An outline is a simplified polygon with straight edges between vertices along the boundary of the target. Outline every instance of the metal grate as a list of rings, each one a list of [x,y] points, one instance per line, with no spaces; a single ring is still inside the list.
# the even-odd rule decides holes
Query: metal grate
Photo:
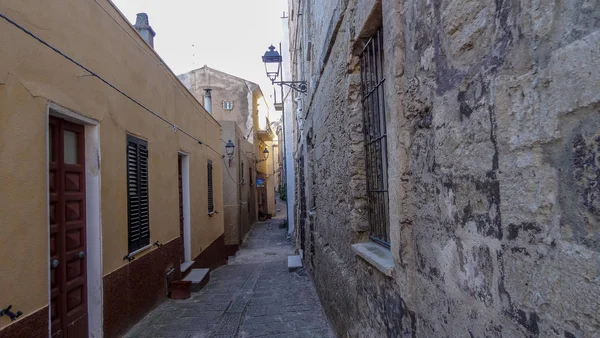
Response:
[[[366,169],[367,173],[367,190],[370,230],[371,239],[389,248],[389,221],[387,144],[385,104],[383,66],[382,32],[380,28],[367,42],[360,56],[363,112],[364,122]]]
[[[214,210],[213,189],[213,165],[211,160],[208,160],[207,166],[208,186],[208,212],[213,214]]]
[[[128,247],[130,253],[150,244],[149,216],[148,179],[148,151],[147,142],[127,134],[127,174],[128,196]]]

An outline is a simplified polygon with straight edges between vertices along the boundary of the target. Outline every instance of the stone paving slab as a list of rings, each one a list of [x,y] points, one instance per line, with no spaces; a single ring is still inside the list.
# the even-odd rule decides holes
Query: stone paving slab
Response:
[[[258,337],[287,338],[330,338],[334,337],[323,311],[316,293],[308,277],[301,273],[287,271],[287,255],[294,252],[286,237],[286,230],[278,227],[281,219],[276,219],[256,224],[251,231],[247,239],[245,248],[239,251],[231,265],[223,266],[210,272],[210,282],[199,292],[195,293],[187,300],[168,300],[153,311],[127,333],[125,337],[132,338],[166,337],[173,338],[185,337],[208,338],[245,338]]]

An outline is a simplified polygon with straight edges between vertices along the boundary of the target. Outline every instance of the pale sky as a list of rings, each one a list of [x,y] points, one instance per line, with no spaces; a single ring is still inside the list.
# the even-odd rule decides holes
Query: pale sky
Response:
[[[144,12],[148,14],[150,24],[156,33],[154,42],[156,51],[174,72],[178,75],[206,65],[210,67],[259,84],[271,107],[273,87],[267,78],[261,58],[271,43],[278,48],[282,37],[282,15],[287,9],[287,0],[112,0],[131,23],[135,23],[137,13]]]

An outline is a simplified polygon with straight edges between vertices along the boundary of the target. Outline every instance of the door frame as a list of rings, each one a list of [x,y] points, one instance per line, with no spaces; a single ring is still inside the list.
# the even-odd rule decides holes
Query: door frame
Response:
[[[182,184],[183,211],[184,231],[184,257],[186,262],[190,262],[192,260],[191,245],[191,223],[190,219],[191,215],[190,208],[190,162],[189,164],[190,158],[189,153],[178,151],[178,157],[181,156]]]
[[[102,234],[101,211],[101,174],[100,167],[101,159],[99,122],[79,114],[49,101],[46,110],[46,187],[47,231],[47,259],[48,265],[47,274],[48,278],[47,283],[48,306],[50,306],[50,241],[49,210],[49,140],[50,134],[49,125],[50,115],[59,118],[84,126],[85,154],[86,214],[86,237],[87,295],[88,329],[89,336],[98,337],[103,337],[103,296],[102,273]],[[48,310],[48,325],[49,335],[51,335],[51,314]]]

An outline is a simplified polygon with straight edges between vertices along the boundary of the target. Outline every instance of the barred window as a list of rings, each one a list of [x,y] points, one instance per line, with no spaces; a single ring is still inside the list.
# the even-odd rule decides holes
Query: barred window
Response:
[[[364,125],[368,206],[371,239],[384,246],[389,247],[388,176],[386,121],[384,84],[385,78],[383,74],[383,62],[384,58],[382,44],[382,32],[380,28],[367,42],[360,56],[360,60]]]
[[[213,165],[211,160],[208,160],[207,167],[208,187],[208,212],[213,214],[214,210],[213,189]]]
[[[128,203],[128,248],[130,253],[150,244],[149,213],[148,182],[148,151],[147,142],[127,134],[127,181]]]

